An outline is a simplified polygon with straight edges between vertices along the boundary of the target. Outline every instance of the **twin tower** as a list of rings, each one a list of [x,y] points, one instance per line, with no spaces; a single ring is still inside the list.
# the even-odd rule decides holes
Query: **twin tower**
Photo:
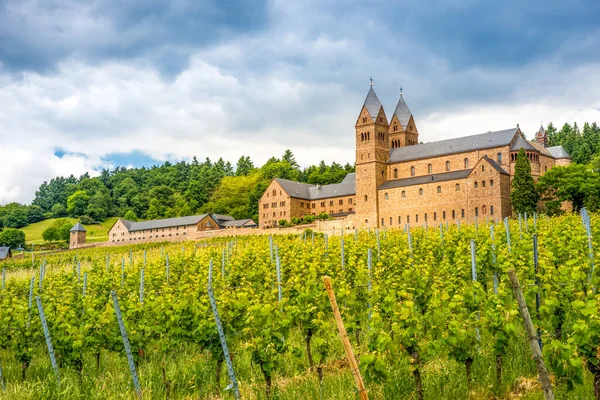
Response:
[[[356,145],[356,214],[358,218],[357,226],[376,226],[379,219],[379,211],[378,187],[391,178],[389,174],[388,162],[390,158],[390,152],[394,149],[418,144],[418,132],[412,114],[403,97],[401,91],[399,100],[389,123],[383,107],[371,84],[370,89],[355,125]]]

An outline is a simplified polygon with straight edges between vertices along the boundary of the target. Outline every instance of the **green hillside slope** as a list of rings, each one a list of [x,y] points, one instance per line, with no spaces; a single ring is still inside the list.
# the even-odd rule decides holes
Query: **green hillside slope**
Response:
[[[100,242],[108,240],[108,232],[109,230],[118,218],[119,217],[111,217],[101,224],[85,225],[84,226],[87,231],[87,242]],[[48,219],[46,220],[31,224],[20,229],[26,233],[27,244],[40,244],[44,242],[42,236],[43,231],[53,223],[56,219]],[[71,221],[73,225],[79,220],[75,218],[65,218]]]

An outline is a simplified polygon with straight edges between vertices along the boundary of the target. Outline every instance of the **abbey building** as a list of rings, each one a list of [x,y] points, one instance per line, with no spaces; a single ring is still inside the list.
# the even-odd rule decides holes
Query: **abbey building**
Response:
[[[526,140],[519,127],[504,130],[427,143],[419,143],[419,134],[414,117],[402,95],[389,119],[372,86],[355,123],[356,157],[355,161],[356,173],[347,175],[342,183],[322,186],[296,182],[275,178],[259,200],[259,225],[263,228],[276,226],[281,219],[289,221],[294,217],[326,213],[335,218],[344,219],[344,225],[349,228],[380,227],[402,227],[406,224],[438,224],[447,220],[471,222],[479,218],[501,218],[512,215],[510,196],[511,184],[517,152],[522,148],[526,151],[535,179],[556,165],[566,165],[572,161],[562,146],[547,147],[547,135],[541,126],[534,142]]]

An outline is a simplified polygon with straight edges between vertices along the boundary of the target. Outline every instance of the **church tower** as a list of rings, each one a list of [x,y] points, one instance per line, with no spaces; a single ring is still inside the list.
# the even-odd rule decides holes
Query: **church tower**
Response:
[[[412,114],[403,97],[402,90],[400,88],[400,97],[389,125],[389,139],[391,148],[395,148],[419,144],[418,143],[418,132]]]
[[[547,134],[544,129],[543,125],[541,125],[536,135],[536,142],[543,146],[543,147],[547,147],[548,143],[548,138]]]
[[[356,203],[355,208],[357,219],[356,223],[357,227],[380,227],[378,208],[378,193],[377,188],[387,180],[387,163],[389,159],[389,127],[385,113],[381,103],[373,89],[371,80],[371,86],[365,101],[355,125],[356,149]]]

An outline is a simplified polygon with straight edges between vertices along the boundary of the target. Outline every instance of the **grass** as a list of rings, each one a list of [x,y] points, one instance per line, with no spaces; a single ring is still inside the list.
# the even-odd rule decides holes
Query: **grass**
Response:
[[[109,230],[118,218],[119,217],[110,217],[105,221],[100,224],[84,225],[84,226],[87,231],[87,242],[102,242],[108,240],[108,232]],[[28,245],[33,244],[39,244],[44,243],[42,236],[43,231],[49,227],[56,219],[52,218],[31,224],[21,229],[26,235],[26,242]],[[68,220],[74,225],[79,220],[76,218],[64,218]]]
[[[45,348],[40,346],[35,353],[25,381],[21,381],[21,368],[10,351],[0,351],[6,389],[0,392],[0,399],[136,399],[125,355],[103,350],[98,368],[93,354],[86,354],[81,382],[76,371],[67,367],[60,368],[61,382],[58,387]],[[506,399],[543,400],[543,395],[537,380],[534,364],[529,355],[528,343],[523,339],[512,344],[506,356],[502,391],[498,395],[494,395],[494,360],[488,352],[482,351],[473,364],[473,390],[469,393],[466,387],[464,367],[443,356],[426,362],[422,369],[425,399]],[[338,341],[332,344],[332,353],[324,369],[324,379],[321,387],[315,372],[309,369],[306,358],[301,354],[285,353],[283,364],[274,377],[272,395],[268,398],[264,392],[264,380],[257,365],[252,364],[249,351],[236,352],[234,364],[242,398],[256,400],[337,399],[357,399],[351,372],[343,361],[343,351]],[[151,349],[137,367],[144,399],[234,399],[230,390],[224,390],[228,382],[227,370],[223,364],[220,385],[214,384],[215,364],[210,355],[194,345],[188,344],[165,353],[157,348]],[[390,360],[388,379],[380,383],[366,383],[370,400],[415,399],[414,386],[407,357],[403,356],[396,360]],[[570,392],[564,384],[554,385],[556,399],[593,399],[591,376],[587,373],[583,385],[578,385]],[[301,346],[302,339],[297,331],[290,339],[294,346]]]

